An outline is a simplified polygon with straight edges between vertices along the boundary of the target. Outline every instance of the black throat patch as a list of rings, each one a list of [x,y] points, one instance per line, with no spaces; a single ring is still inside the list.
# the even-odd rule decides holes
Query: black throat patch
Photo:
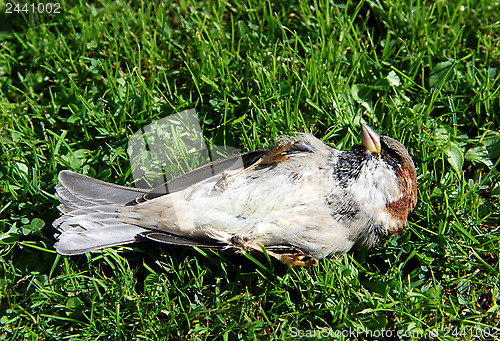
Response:
[[[350,151],[343,151],[337,155],[337,161],[333,168],[333,176],[338,182],[340,187],[344,188],[348,187],[350,183],[358,178],[363,164],[367,159],[366,149],[360,146],[356,146]]]

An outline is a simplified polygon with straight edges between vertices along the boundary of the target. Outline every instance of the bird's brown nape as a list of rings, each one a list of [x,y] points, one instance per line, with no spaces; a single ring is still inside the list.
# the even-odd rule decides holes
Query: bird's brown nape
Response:
[[[406,226],[408,214],[412,211],[417,201],[417,181],[415,168],[411,159],[403,158],[400,166],[399,166],[397,171],[400,189],[402,194],[401,199],[387,204],[386,207],[391,215],[400,222],[399,229],[392,232],[395,233],[402,232]]]

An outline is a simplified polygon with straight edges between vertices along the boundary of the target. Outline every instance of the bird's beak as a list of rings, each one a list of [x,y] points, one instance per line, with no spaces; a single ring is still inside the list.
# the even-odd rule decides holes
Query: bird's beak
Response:
[[[361,137],[363,146],[366,148],[372,153],[380,154],[381,148],[380,137],[372,128],[365,124],[361,123],[362,130],[361,133]]]

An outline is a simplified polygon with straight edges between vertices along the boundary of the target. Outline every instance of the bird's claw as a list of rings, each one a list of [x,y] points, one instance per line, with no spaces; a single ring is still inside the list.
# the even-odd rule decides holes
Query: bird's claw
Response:
[[[233,235],[229,241],[232,246],[233,247],[242,251],[257,251],[262,253],[266,252],[270,256],[277,259],[286,265],[294,267],[317,267],[319,263],[318,259],[314,257],[300,252],[294,253],[278,253],[271,251],[267,249],[261,245],[255,244],[249,237],[240,235]]]
[[[318,259],[309,255],[298,253],[300,254],[283,254],[279,255],[279,259],[283,264],[294,267],[300,266],[298,267],[317,267],[319,263]]]

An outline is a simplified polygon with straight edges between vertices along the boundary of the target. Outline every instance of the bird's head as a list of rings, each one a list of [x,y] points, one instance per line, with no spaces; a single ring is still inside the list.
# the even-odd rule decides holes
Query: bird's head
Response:
[[[361,138],[363,147],[365,147],[372,160],[378,164],[386,165],[395,175],[397,190],[395,195],[390,195],[385,205],[386,210],[394,222],[385,233],[389,234],[394,234],[402,232],[406,225],[408,215],[416,205],[417,199],[417,179],[415,166],[412,159],[404,145],[398,141],[388,136],[381,136],[366,124],[362,124]],[[374,182],[375,185],[383,183],[385,179],[381,178]],[[375,167],[371,172],[378,173]],[[378,176],[374,175],[375,179]]]

